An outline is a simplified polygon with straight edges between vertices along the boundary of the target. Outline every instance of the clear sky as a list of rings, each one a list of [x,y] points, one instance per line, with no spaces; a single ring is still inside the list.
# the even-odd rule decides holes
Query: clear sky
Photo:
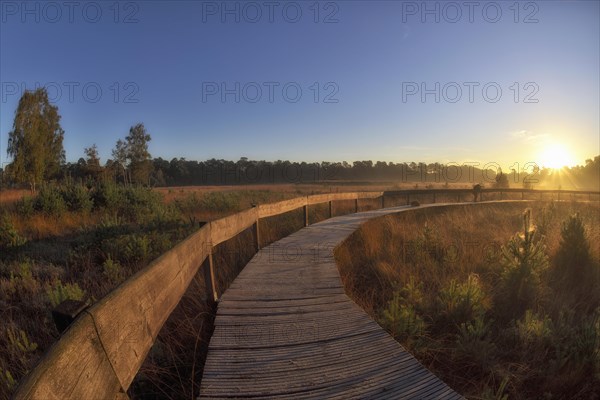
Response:
[[[1,0],[0,5],[0,141],[2,162],[6,162],[6,143],[21,90],[45,84],[62,117],[67,158],[71,162],[83,156],[83,148],[96,142],[104,163],[118,139],[126,136],[131,125],[142,121],[153,138],[149,149],[154,157],[204,160],[210,158],[315,161],[365,160],[447,162],[552,163],[556,157],[579,164],[600,153],[599,99],[600,81],[600,10],[598,1],[477,2],[470,3],[369,1],[225,2],[166,1],[26,2]]]

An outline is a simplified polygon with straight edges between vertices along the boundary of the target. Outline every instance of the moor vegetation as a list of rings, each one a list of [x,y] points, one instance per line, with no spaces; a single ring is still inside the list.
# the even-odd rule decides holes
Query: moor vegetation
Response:
[[[197,193],[171,190],[163,194],[149,188],[102,183],[90,188],[75,184],[41,186],[37,193],[0,206],[0,317],[3,322],[0,328],[0,398],[6,398],[16,387],[19,381],[35,364],[60,335],[52,320],[51,310],[66,299],[80,300],[90,306],[119,284],[200,227],[205,222],[258,204],[298,196],[295,192],[248,191],[214,192]],[[212,308],[207,304],[203,276],[200,271],[188,292],[165,326],[131,389],[133,398],[182,398],[197,390],[201,375],[202,351],[210,335]],[[217,247],[215,257],[218,285],[223,291],[255,252],[251,233],[247,232]],[[266,244],[301,228],[302,215],[290,214],[261,222],[262,240]],[[169,395],[161,392],[167,386]],[[193,382],[182,386],[181,381]]]
[[[524,203],[494,205],[484,204],[454,208],[430,208],[399,214],[368,222],[337,249],[336,255],[347,293],[423,363],[457,391],[472,399],[600,399],[600,209],[593,203],[530,202],[526,211]]]

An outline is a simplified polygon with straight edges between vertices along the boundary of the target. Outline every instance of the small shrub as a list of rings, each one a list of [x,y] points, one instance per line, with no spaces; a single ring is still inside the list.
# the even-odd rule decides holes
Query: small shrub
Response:
[[[118,261],[114,261],[109,257],[103,264],[103,274],[111,283],[115,284],[120,283],[123,279],[124,275],[121,266]]]
[[[84,296],[84,292],[77,283],[71,284],[70,283],[64,284],[59,280],[57,280],[47,288],[46,293],[49,301],[53,308],[57,306],[64,301],[68,299],[77,300],[82,300]]]
[[[501,313],[504,318],[519,317],[529,308],[533,305],[537,298],[541,289],[540,274],[548,265],[548,260],[543,242],[538,240],[535,228],[531,225],[531,210],[527,209],[523,214],[523,231],[516,234],[502,249],[502,258],[503,270],[501,280],[501,288],[498,301],[503,309]]]
[[[485,292],[476,274],[470,274],[465,283],[459,283],[455,280],[451,280],[447,286],[441,289],[437,299],[441,322],[446,323],[451,323],[457,326],[467,322],[482,318],[488,307]]]
[[[423,319],[419,316],[414,308],[406,303],[401,295],[400,291],[396,291],[393,296],[392,300],[389,301],[387,307],[383,310],[379,319],[380,324],[394,336],[394,337],[411,342],[425,335],[426,325]]]
[[[571,215],[562,225],[560,244],[555,259],[555,266],[554,271],[559,279],[564,279],[570,287],[576,286],[581,283],[593,278],[590,263],[590,245],[586,235],[584,223],[579,214]]]
[[[17,382],[13,377],[10,371],[8,370],[4,370],[0,367],[0,387],[5,387],[9,393],[13,391],[16,387],[17,386]]]
[[[10,350],[12,354],[17,355],[24,364],[27,362],[27,354],[35,351],[38,347],[37,343],[30,341],[26,333],[22,330],[18,330],[11,326],[8,327],[6,332],[8,339]]]
[[[66,209],[66,204],[63,198],[59,189],[53,186],[44,186],[39,192],[34,201],[34,207],[36,211],[39,211],[52,216],[58,216],[62,214]]]
[[[124,200],[123,189],[119,186],[113,183],[102,183],[95,188],[92,193],[92,197],[94,206],[100,208],[104,208],[108,210],[116,210],[120,207]]]
[[[90,194],[86,187],[79,185],[70,185],[62,191],[63,197],[67,206],[70,211],[75,211],[90,212],[93,207],[93,201],[90,196]]]
[[[17,247],[22,245],[26,243],[26,239],[19,235],[12,222],[8,216],[4,215],[0,218],[0,248],[6,248]]]
[[[490,371],[495,363],[496,346],[491,339],[489,323],[485,323],[482,317],[479,317],[474,320],[469,322],[463,323],[459,326],[459,330],[456,336],[456,346],[454,350],[455,357],[473,364],[480,370]]]
[[[24,217],[28,217],[32,216],[35,212],[35,203],[34,198],[29,196],[25,196],[16,202],[16,210],[19,215]]]
[[[527,350],[532,348],[545,346],[549,344],[552,338],[552,323],[548,316],[540,316],[536,314],[531,310],[527,310],[522,319],[516,321],[515,326],[517,336],[522,347]]]

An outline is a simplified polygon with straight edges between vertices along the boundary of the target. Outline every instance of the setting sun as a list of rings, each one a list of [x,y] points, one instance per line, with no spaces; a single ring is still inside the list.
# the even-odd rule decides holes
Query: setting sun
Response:
[[[555,169],[559,169],[566,166],[571,166],[577,163],[574,158],[569,151],[564,145],[558,144],[551,144],[544,149],[541,153],[539,158],[539,162],[543,167],[547,167]]]

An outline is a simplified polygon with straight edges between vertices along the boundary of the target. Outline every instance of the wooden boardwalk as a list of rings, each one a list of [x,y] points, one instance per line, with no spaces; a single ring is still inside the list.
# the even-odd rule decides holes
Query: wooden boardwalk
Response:
[[[455,399],[463,398],[425,368],[346,295],[333,256],[333,248],[358,228],[361,223],[371,218],[400,211],[408,207],[403,206],[335,217],[303,229],[261,250],[242,271],[219,301],[214,333],[211,339],[200,392],[200,399],[250,398],[337,399]]]

